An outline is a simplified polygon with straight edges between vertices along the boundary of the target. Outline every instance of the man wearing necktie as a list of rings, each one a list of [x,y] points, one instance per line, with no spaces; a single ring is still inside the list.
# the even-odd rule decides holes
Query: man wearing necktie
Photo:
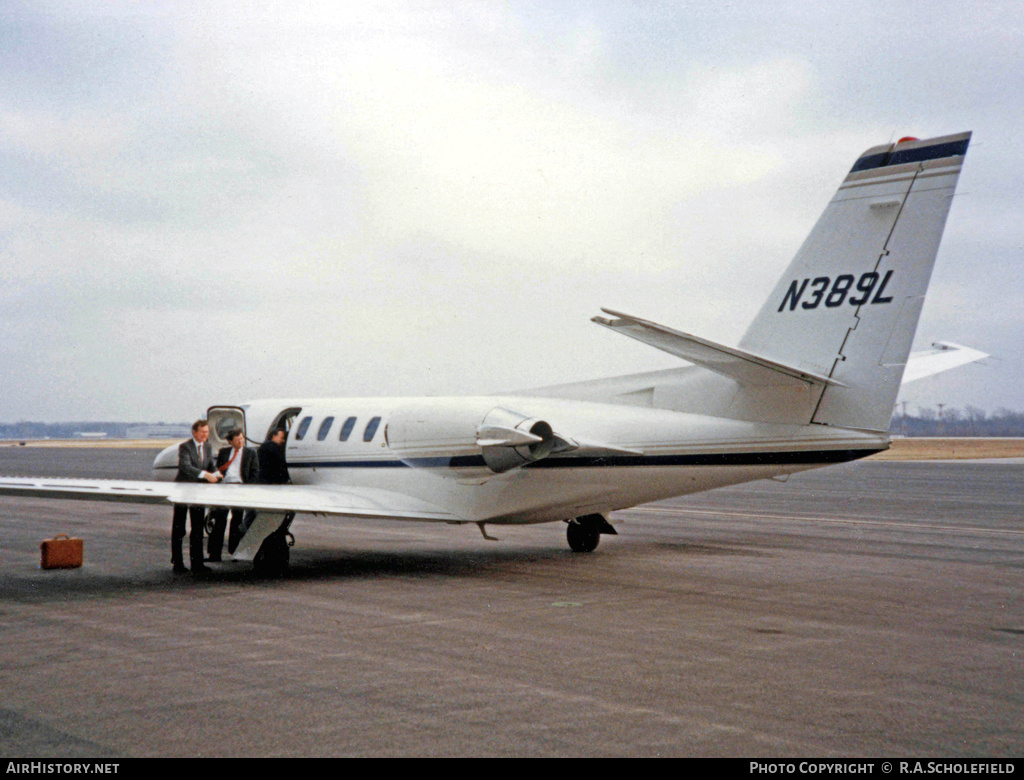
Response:
[[[225,484],[241,484],[257,482],[259,473],[258,457],[255,450],[245,447],[245,437],[241,429],[235,428],[228,433],[227,440],[230,446],[222,448],[218,454],[216,467]],[[212,526],[207,545],[209,561],[220,562],[228,510],[227,508],[217,507],[211,513]],[[245,510],[240,508],[232,508],[231,513],[231,522],[228,549],[233,552],[241,536],[241,526]]]
[[[209,428],[207,420],[197,420],[192,426],[192,437],[180,445],[178,451],[178,471],[175,482],[219,482],[222,476],[213,468],[212,452],[208,442]],[[194,574],[200,574],[207,570],[203,563],[202,542],[206,507],[198,505],[175,504],[173,509],[172,530],[172,563],[175,574],[187,571],[183,563],[182,542],[185,535],[185,519],[187,514],[190,521],[189,546],[191,567]]]

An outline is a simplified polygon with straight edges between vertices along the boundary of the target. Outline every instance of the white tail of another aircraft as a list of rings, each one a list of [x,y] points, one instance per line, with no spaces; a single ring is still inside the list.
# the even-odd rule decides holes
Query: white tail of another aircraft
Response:
[[[909,139],[869,149],[860,156],[735,349],[638,318],[607,310],[615,319],[595,318],[595,322],[678,356],[699,366],[540,389],[532,393],[647,406],[753,421],[804,425],[813,424],[880,431],[887,430],[915,332],[954,190],[970,138],[969,132],[926,140]]]

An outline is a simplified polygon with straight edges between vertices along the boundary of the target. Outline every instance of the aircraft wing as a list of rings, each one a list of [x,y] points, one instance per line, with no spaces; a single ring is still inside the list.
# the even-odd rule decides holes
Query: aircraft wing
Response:
[[[980,361],[991,356],[984,352],[950,342],[935,342],[931,349],[918,352],[911,353],[908,359],[904,373],[902,383],[905,384],[955,368],[970,363]]]
[[[405,494],[372,488],[287,485],[224,485],[218,484],[62,478],[22,478],[0,477],[0,495],[42,498],[156,504],[196,504],[210,506],[240,507],[260,511],[290,511],[361,518],[384,518],[444,522],[461,521],[465,519],[437,506]]]

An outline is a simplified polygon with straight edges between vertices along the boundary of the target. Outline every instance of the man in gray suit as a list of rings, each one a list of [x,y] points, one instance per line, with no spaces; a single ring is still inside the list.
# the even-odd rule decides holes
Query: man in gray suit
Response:
[[[178,451],[178,471],[175,482],[205,482],[216,483],[222,478],[214,467],[211,448],[207,441],[209,434],[209,426],[206,420],[197,420],[192,426],[192,438],[182,443]],[[185,518],[187,514],[190,521],[189,545],[190,549],[190,561],[193,573],[198,574],[209,571],[203,562],[203,538],[205,514],[205,506],[177,504],[173,508],[172,531],[172,563],[175,574],[187,571],[183,563],[182,542],[185,535]]]

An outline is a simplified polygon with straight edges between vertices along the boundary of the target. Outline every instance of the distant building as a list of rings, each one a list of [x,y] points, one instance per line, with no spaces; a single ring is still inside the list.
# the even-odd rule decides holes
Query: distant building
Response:
[[[182,423],[183,424],[157,424],[139,425],[131,426],[126,429],[125,437],[129,439],[172,438],[186,438],[191,435],[190,425]]]
[[[91,439],[106,438],[108,437],[108,433],[104,431],[97,432],[73,432],[73,438],[87,438]]]

